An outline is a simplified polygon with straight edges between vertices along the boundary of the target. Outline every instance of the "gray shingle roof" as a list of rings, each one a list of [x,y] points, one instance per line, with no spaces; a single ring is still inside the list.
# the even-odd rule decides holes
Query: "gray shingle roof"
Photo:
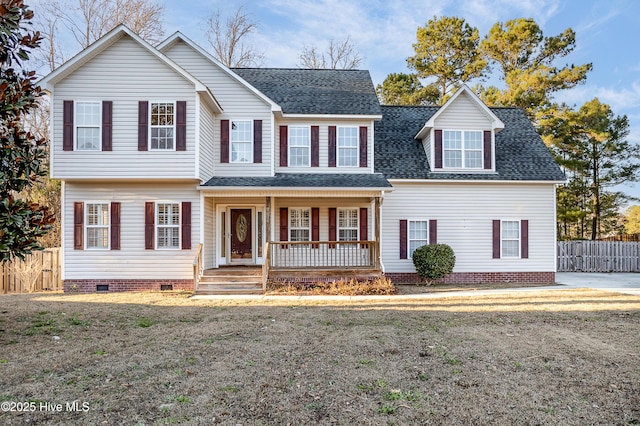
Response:
[[[381,188],[391,188],[391,185],[384,176],[378,173],[370,174],[315,174],[293,173],[278,173],[272,177],[214,177],[201,186],[214,187],[258,187],[281,188]]]
[[[517,108],[491,108],[492,112],[505,124],[505,128],[496,134],[496,173],[491,174],[479,173],[432,173],[425,153],[420,141],[413,138],[430,117],[437,111],[439,107],[382,106],[383,120],[375,123],[375,171],[384,174],[387,179],[445,179],[537,181],[560,181],[565,179],[564,175],[547,148],[522,110]]]
[[[281,107],[284,114],[336,114],[359,115],[381,115],[381,110],[369,72],[365,70],[335,70],[301,69],[257,68],[232,68],[234,72]]]

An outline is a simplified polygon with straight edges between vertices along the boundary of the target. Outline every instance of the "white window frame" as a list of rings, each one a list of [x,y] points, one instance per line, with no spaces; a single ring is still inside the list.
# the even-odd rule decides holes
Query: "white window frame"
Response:
[[[311,208],[305,207],[288,207],[288,223],[289,241],[295,242],[296,241],[311,241],[312,215]],[[308,218],[308,227],[297,226],[293,226],[293,211],[306,211]],[[293,230],[299,230],[304,231],[305,229],[308,233],[308,240],[293,240]]]
[[[254,139],[253,130],[253,120],[243,119],[241,120],[230,120],[229,126],[230,154],[231,154],[230,163],[238,163],[242,164],[253,163],[253,143]],[[234,134],[233,127],[234,123],[248,123],[249,129],[249,140],[234,140]],[[247,145],[249,146],[249,153],[247,157],[247,161],[240,161],[237,159],[234,160],[233,156],[234,152],[234,144]]]
[[[522,254],[521,252],[522,244],[522,233],[521,220],[513,219],[506,219],[500,221],[500,259],[520,259]],[[517,238],[505,238],[504,234],[505,230],[505,223],[515,223],[518,235]],[[517,255],[509,255],[504,253],[505,247],[505,241],[513,241],[517,242]]]
[[[443,169],[457,169],[478,170],[482,170],[484,167],[484,132],[481,130],[443,129],[442,142],[442,153]],[[461,149],[447,149],[445,142],[446,139],[445,134],[454,132],[461,132]],[[480,149],[472,149],[466,147],[466,133],[480,133]],[[446,161],[446,152],[450,151],[460,152],[461,158],[461,166],[447,166]],[[466,164],[466,152],[480,152],[480,165],[477,167],[471,167]]]
[[[148,118],[149,128],[149,136],[148,146],[150,151],[176,151],[176,130],[177,110],[176,112],[177,105],[175,101],[162,101],[156,100],[154,101],[149,101],[149,114]],[[153,114],[153,104],[161,105],[160,104],[172,105],[173,111],[173,125],[156,125],[152,124]],[[153,148],[153,129],[171,129],[173,134],[172,141],[172,148]]]
[[[84,247],[88,250],[110,250],[111,224],[111,215],[110,202],[98,201],[85,202],[84,223]],[[89,220],[90,210],[91,210],[90,206],[96,206],[94,205],[106,206],[107,215],[106,220],[106,224],[99,224],[91,225]],[[89,229],[107,229],[106,242],[106,246],[89,246]],[[98,213],[98,217],[101,217],[100,213]]]
[[[311,125],[290,125],[288,128],[288,136],[287,134],[288,142],[288,167],[310,167],[311,161]],[[292,145],[292,129],[297,129],[295,128],[306,129],[307,133],[306,147],[307,151],[306,164],[292,164],[292,148],[306,148],[302,145]]]
[[[155,248],[158,250],[180,250],[182,245],[182,214],[181,210],[182,206],[182,202],[166,201],[157,201],[155,204],[154,215],[155,237]],[[161,225],[159,218],[160,213],[159,208],[160,205],[171,205],[172,209],[170,215],[174,213],[173,209],[177,206],[178,222],[177,224],[165,224]],[[160,246],[160,229],[170,229],[177,229],[178,237],[178,242],[176,246]]]
[[[337,208],[337,221],[336,225],[337,231],[337,237],[338,241],[347,242],[356,241],[360,240],[359,230],[360,232],[360,226],[359,207],[352,207],[346,208]],[[347,226],[341,226],[341,213],[347,212],[347,211],[351,212],[355,211],[356,225],[355,227]],[[355,230],[356,239],[352,240],[343,240],[341,236],[341,230]],[[351,220],[348,217],[347,220]]]
[[[407,248],[408,258],[411,259],[414,251],[423,245],[429,245],[429,219],[419,219],[409,219],[407,225]],[[425,238],[412,238],[412,224],[416,223],[422,223],[426,226],[425,231],[426,233]],[[412,249],[411,241],[424,241],[424,244],[421,244]]]
[[[359,130],[357,126],[338,126],[336,132],[336,153],[337,161],[336,163],[337,167],[359,167]],[[342,140],[340,136],[340,131],[346,129],[355,130],[355,147],[350,146],[346,147],[342,147],[340,146]],[[347,150],[345,149],[355,150],[354,163],[349,165],[341,164],[344,158],[341,154],[341,148]]]
[[[81,101],[74,101],[74,133],[75,149],[78,151],[101,151],[102,137],[102,102],[93,100],[83,100]],[[85,124],[79,125],[78,114],[80,104],[92,104],[98,106],[98,123],[89,125]],[[84,148],[80,146],[80,139],[78,135],[78,129],[98,129],[98,134],[97,143],[95,148]]]

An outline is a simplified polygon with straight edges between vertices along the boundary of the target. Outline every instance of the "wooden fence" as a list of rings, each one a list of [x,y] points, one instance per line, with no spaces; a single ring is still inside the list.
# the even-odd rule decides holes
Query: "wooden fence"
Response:
[[[17,260],[12,262],[6,262],[0,265],[0,293],[4,294],[11,293],[28,293],[49,290],[63,290],[63,282],[61,278],[60,255],[60,248],[50,248],[26,256],[24,261]]]
[[[640,242],[591,241],[559,241],[558,246],[557,272],[640,272]]]

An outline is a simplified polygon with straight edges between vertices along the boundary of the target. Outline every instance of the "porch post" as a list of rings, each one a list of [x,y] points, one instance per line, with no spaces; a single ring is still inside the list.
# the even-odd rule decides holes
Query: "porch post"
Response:
[[[379,197],[375,197],[374,209],[375,213],[375,234],[374,239],[376,243],[376,254],[375,252],[376,260],[376,267],[380,270],[381,260],[380,258],[381,254],[381,244],[380,240],[381,232],[381,197],[377,196]]]
[[[266,236],[267,242],[268,242],[272,241],[271,230],[271,200],[271,196],[267,196],[266,199],[265,203],[265,207],[266,211],[265,210],[266,222],[265,221],[266,228]]]

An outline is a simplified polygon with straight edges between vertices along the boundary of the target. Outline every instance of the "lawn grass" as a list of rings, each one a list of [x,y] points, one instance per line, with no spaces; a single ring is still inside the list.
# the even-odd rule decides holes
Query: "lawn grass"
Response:
[[[554,290],[488,296],[427,299],[404,299],[400,296],[355,301],[281,299],[189,299],[187,294],[175,292],[76,295],[40,294],[0,296],[0,403],[9,401],[63,405],[63,411],[0,412],[1,424],[322,424],[565,424],[640,424],[640,297],[589,290]],[[88,403],[87,411],[66,411],[66,402]]]

